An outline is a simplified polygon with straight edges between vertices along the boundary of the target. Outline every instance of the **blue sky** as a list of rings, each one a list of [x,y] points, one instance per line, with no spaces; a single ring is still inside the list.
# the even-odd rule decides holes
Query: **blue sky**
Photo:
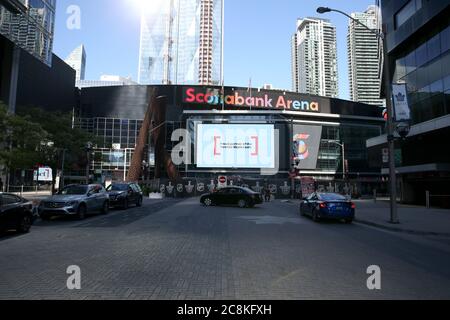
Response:
[[[315,10],[319,6],[328,6],[348,12],[363,11],[376,1],[369,0],[225,0],[225,85],[248,86],[250,77],[255,88],[266,83],[273,84],[276,88],[291,89],[290,52],[290,39],[295,29],[297,17],[316,16]],[[98,79],[101,74],[115,74],[137,78],[140,26],[140,16],[138,0],[57,0],[57,6],[54,48],[54,52],[63,59],[82,42],[86,47],[87,55],[86,79]],[[340,88],[340,97],[348,100],[349,94],[347,54],[347,18],[337,14],[330,13],[322,16],[331,20],[337,27]],[[78,5],[81,10],[81,30],[69,30],[65,24],[69,16],[66,12],[69,5]]]

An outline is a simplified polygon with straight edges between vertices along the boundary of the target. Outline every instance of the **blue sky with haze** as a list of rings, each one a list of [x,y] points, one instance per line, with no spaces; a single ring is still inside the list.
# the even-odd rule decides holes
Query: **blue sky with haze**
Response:
[[[290,39],[295,30],[297,17],[317,16],[315,11],[318,6],[328,6],[348,12],[364,11],[375,0],[225,0],[225,85],[248,86],[250,77],[255,88],[266,83],[273,84],[276,88],[291,89],[291,75],[290,64],[291,56]],[[54,46],[54,52],[63,59],[82,42],[86,47],[87,55],[86,78],[96,80],[103,74],[116,74],[137,79],[140,27],[140,15],[139,0],[57,0],[57,7]],[[349,96],[347,53],[347,29],[348,19],[335,13],[320,16],[329,19],[337,26],[340,97],[346,100]],[[66,12],[69,5],[78,5],[81,9],[81,30],[70,30],[65,26],[69,16]]]

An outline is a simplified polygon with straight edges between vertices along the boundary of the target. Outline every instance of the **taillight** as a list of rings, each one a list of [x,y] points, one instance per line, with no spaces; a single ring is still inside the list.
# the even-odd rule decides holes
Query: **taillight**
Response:
[[[320,203],[319,206],[319,208],[323,209],[327,208],[327,203]]]
[[[351,207],[352,209],[356,209],[356,204],[355,203],[351,203]]]

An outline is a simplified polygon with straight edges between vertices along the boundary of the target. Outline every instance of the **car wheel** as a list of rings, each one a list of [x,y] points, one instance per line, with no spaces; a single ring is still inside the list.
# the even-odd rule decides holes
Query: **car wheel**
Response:
[[[314,222],[320,222],[320,218],[319,217],[316,209],[314,209],[312,214],[312,218]]]
[[[32,219],[30,216],[26,215],[19,220],[17,227],[17,231],[21,233],[28,233],[30,230],[32,223]]]
[[[211,199],[210,198],[206,198],[203,200],[203,204],[207,207],[213,206],[212,205],[213,203]]]
[[[300,209],[300,214],[303,218],[304,217],[307,215],[305,213],[302,209],[301,207]]]
[[[143,199],[143,197],[139,197],[136,205],[138,206],[136,207],[142,207]]]
[[[84,220],[86,217],[87,210],[86,205],[82,204],[78,206],[77,216],[78,220]]]
[[[108,201],[105,201],[102,208],[101,213],[105,215],[109,213],[109,205]]]
[[[123,209],[126,210],[129,208],[129,203],[128,198],[125,198],[123,202]]]
[[[41,220],[46,221],[47,221],[51,220],[51,216],[46,214],[41,214],[40,216]]]
[[[248,204],[246,200],[242,199],[240,201],[239,199],[238,205],[240,208],[244,208],[248,206]]]

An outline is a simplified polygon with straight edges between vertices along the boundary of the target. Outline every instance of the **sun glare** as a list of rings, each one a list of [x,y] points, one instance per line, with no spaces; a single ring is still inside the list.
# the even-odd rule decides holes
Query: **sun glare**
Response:
[[[128,0],[133,3],[134,7],[142,13],[145,12],[155,12],[159,11],[161,6],[164,2],[169,0]]]

